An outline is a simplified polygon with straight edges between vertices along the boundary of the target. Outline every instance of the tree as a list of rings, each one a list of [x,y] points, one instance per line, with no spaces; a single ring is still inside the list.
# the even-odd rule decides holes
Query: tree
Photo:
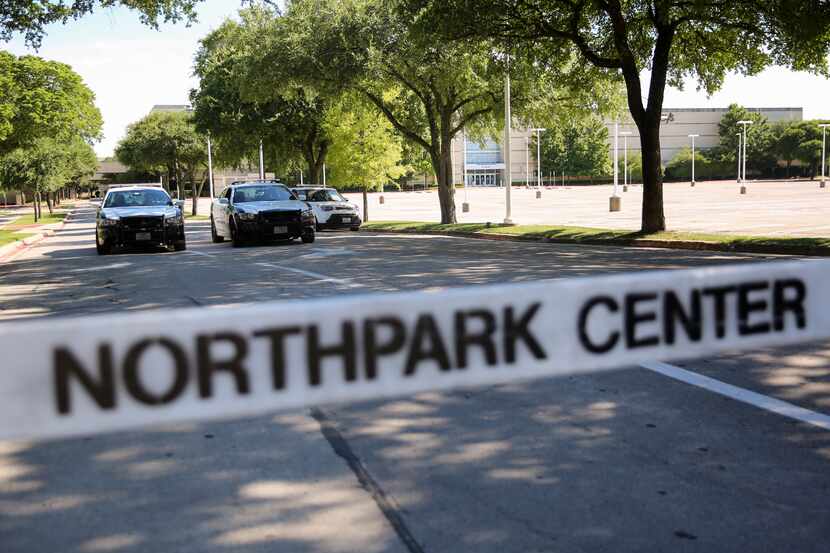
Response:
[[[786,177],[789,178],[791,166],[793,161],[799,158],[799,150],[801,145],[805,140],[805,135],[803,127],[799,125],[795,125],[789,122],[780,122],[773,125],[773,130],[775,137],[774,147],[773,145],[775,155],[781,160],[786,162]]]
[[[36,48],[40,46],[47,25],[55,23],[65,24],[70,20],[75,20],[94,11],[98,7],[126,6],[139,12],[142,22],[157,29],[159,21],[170,22],[185,20],[189,22],[195,19],[195,6],[202,0],[81,0],[70,2],[51,0],[4,0],[0,14],[0,40],[7,41],[19,33],[23,34],[27,44]]]
[[[184,196],[184,182],[191,183],[192,206],[192,215],[198,214],[198,201],[207,178],[207,153],[206,138],[196,131],[192,114],[187,112],[157,112],[149,115],[129,126],[125,137],[119,142],[115,152],[117,159],[134,170],[158,174],[167,173],[169,183],[175,179],[179,198]]]
[[[260,139],[264,144],[266,156],[274,169],[286,170],[302,161],[309,182],[319,182],[331,141],[326,134],[324,124],[327,107],[332,98],[321,95],[313,86],[313,76],[308,74],[304,85],[298,85],[296,77],[304,68],[296,64],[286,38],[288,34],[285,21],[264,8],[254,8],[240,11],[240,22],[228,21],[203,39],[196,57],[195,72],[200,80],[199,88],[191,91],[191,100],[194,106],[197,128],[212,135],[219,143],[219,160],[228,163],[236,163],[258,150]],[[269,82],[267,86],[258,86],[261,71],[267,72]]]
[[[17,58],[2,52],[0,56],[0,87],[9,95],[0,100],[0,154],[21,147],[25,148],[45,137],[69,140],[76,135],[89,143],[100,138],[102,119],[100,112],[96,106],[93,92],[86,86],[81,77],[65,64],[47,60],[34,56],[24,56]]]
[[[629,110],[641,137],[644,192],[641,227],[645,233],[665,230],[660,145],[660,126],[666,85],[682,86],[684,77],[695,76],[700,86],[710,93],[720,87],[728,71],[737,70],[746,74],[754,74],[771,64],[786,65],[796,69],[826,73],[830,33],[830,4],[819,0],[741,0],[719,1],[653,0],[626,2],[619,0],[481,0],[406,0],[410,11],[424,29],[439,29],[442,35],[454,39],[502,40],[514,44],[534,44],[550,49],[550,57],[561,57],[563,50],[570,49],[586,63],[623,77],[627,91]],[[642,73],[647,70],[651,77],[644,87]]]
[[[332,146],[329,156],[331,169],[329,181],[335,187],[359,185],[363,190],[364,220],[368,220],[368,201],[367,192],[385,182],[396,179],[406,173],[409,169],[402,161],[402,149],[399,138],[394,132],[392,125],[385,118],[379,118],[373,109],[366,105],[364,99],[353,95],[345,97],[329,111],[327,119],[328,134],[332,139]]]
[[[603,121],[596,114],[580,119],[574,118],[549,125],[541,140],[541,157],[543,166],[571,175],[592,176],[607,175],[611,169],[608,145],[608,130]]]
[[[309,71],[326,77],[331,88],[347,87],[360,93],[389,121],[400,135],[423,150],[428,157],[437,178],[442,223],[456,223],[452,164],[452,141],[462,129],[481,127],[498,128],[499,111],[503,109],[503,85],[508,57],[503,49],[484,43],[445,43],[415,24],[402,8],[400,0],[298,0],[290,4],[285,16],[295,53]],[[559,60],[554,64],[537,63],[530,57],[512,59],[511,71],[514,77],[514,106],[517,113],[530,103],[534,93],[560,91],[563,87],[554,87],[552,77],[557,71]]]

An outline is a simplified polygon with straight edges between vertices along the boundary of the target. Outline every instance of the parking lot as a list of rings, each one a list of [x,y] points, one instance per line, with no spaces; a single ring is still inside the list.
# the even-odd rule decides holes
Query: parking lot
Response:
[[[93,552],[404,552],[469,550],[478,552],[679,551],[826,551],[830,530],[830,429],[772,412],[776,399],[808,411],[824,422],[830,412],[830,342],[797,347],[752,351],[673,364],[761,396],[769,401],[749,404],[641,367],[521,384],[473,389],[231,421],[193,424],[54,442],[0,442],[0,548],[3,553],[30,551]],[[0,326],[27,319],[200,306],[210,317],[214,307],[264,301],[565,278],[616,272],[767,261],[765,256],[687,251],[482,241],[452,237],[320,232],[314,244],[293,243],[241,248],[211,243],[208,221],[187,222],[188,251],[95,255],[93,207],[86,204],[56,234],[0,267]],[[425,219],[414,212],[392,217],[397,202],[422,197],[436,203],[435,194],[389,194],[383,207],[374,199],[372,219]],[[827,235],[830,222],[812,217],[815,190],[798,199],[804,213],[794,234]],[[775,234],[775,195],[766,198],[759,233]],[[498,217],[497,190],[486,190],[472,202],[475,210],[483,203]],[[570,220],[547,219],[548,224],[602,225],[577,213]],[[517,190],[521,202],[532,203],[531,191]],[[561,197],[568,191],[545,191],[542,198]],[[470,220],[487,220],[487,216],[474,211]],[[634,216],[625,211],[618,229]],[[732,232],[743,228],[737,217]]]

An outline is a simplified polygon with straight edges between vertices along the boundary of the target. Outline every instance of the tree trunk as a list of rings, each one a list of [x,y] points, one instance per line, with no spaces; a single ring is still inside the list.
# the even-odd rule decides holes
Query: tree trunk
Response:
[[[662,231],[666,229],[663,202],[663,180],[660,145],[660,119],[656,118],[656,122],[638,126],[640,131],[642,150],[642,166],[643,196],[641,226],[641,231],[649,233]]]
[[[438,191],[441,214],[441,224],[453,224],[457,223],[455,200],[455,190],[453,180],[452,154],[451,147],[452,140],[448,133],[444,133],[441,141],[440,150],[437,155],[433,155],[433,165],[438,182]],[[449,125],[444,125],[445,130],[449,128]]]
[[[367,185],[364,185],[362,193],[363,197],[363,222],[369,222],[369,216],[368,205],[369,207],[368,196]]]
[[[53,193],[51,192],[47,192],[46,195],[46,201],[48,210],[50,215],[54,214],[53,213]]]
[[[206,182],[206,177],[199,183],[198,187],[195,182],[196,181],[192,181],[192,204],[191,215],[195,217],[198,213],[198,207],[199,199],[201,195],[203,188]]]
[[[38,222],[38,208],[37,203],[35,199],[36,197],[36,193],[35,195],[32,202],[33,212],[33,218],[34,222]]]

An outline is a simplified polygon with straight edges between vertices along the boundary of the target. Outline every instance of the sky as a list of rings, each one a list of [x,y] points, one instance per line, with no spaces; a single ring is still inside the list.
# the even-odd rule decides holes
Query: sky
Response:
[[[127,125],[143,117],[155,104],[187,104],[190,90],[199,84],[193,76],[193,59],[199,40],[229,17],[233,17],[241,4],[236,0],[207,0],[198,6],[199,21],[187,28],[184,24],[164,25],[157,31],[142,25],[135,13],[125,8],[100,9],[93,14],[66,25],[51,25],[38,52],[25,48],[22,38],[16,38],[0,47],[18,55],[29,53],[70,64],[96,95],[96,102],[104,118],[103,140],[94,146],[99,156],[110,156],[118,142],[124,135]],[[697,90],[693,81],[687,83],[683,90],[667,89],[664,104],[665,108],[698,107],[725,107],[734,102],[749,107],[803,107],[805,119],[830,118],[830,79],[773,67],[754,77],[729,74],[722,88],[711,97]]]

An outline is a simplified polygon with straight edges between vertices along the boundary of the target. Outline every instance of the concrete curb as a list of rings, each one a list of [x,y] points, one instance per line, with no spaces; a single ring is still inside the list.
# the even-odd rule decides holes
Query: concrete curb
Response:
[[[474,233],[451,231],[386,230],[380,229],[365,229],[366,232],[373,232],[383,234],[426,234],[498,241],[527,242],[618,247],[652,248],[737,253],[747,253],[796,256],[813,256],[826,257],[830,256],[830,248],[824,247],[755,245],[748,244],[742,245],[735,245],[698,241],[676,241],[641,239],[631,240],[605,240],[597,239],[575,240],[557,238]]]
[[[66,225],[66,220],[71,218],[71,211],[65,219],[58,224],[55,228],[45,229],[33,235],[0,248],[0,263],[9,261],[17,255],[29,249],[34,245],[49,237],[54,236],[56,232],[62,229]]]

